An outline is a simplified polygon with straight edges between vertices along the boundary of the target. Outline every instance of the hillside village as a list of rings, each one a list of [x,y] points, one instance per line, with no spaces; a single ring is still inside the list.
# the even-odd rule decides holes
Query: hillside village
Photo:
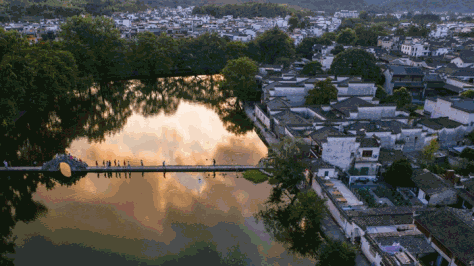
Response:
[[[448,21],[438,25],[428,38],[391,35],[380,37],[376,47],[360,47],[374,55],[385,76],[384,91],[390,95],[396,88],[405,87],[410,91],[413,103],[420,106],[415,115],[393,103],[381,103],[376,97],[377,85],[356,76],[338,76],[327,74],[312,76],[299,75],[299,70],[310,60],[302,60],[285,69],[282,65],[261,65],[259,69],[262,86],[262,100],[249,112],[265,139],[277,141],[285,137],[302,138],[310,149],[308,174],[316,178],[311,187],[326,200],[331,214],[348,239],[360,246],[363,253],[373,265],[455,265],[474,266],[474,174],[462,176],[450,170],[440,174],[433,173],[421,166],[420,152],[435,139],[441,147],[434,156],[439,163],[459,164],[459,155],[466,148],[474,146],[465,136],[474,130],[474,101],[460,96],[462,92],[474,89],[474,39],[455,37],[452,33],[473,31],[474,24]],[[138,32],[149,31],[157,35],[164,33],[180,39],[209,32],[216,32],[233,40],[249,41],[275,26],[287,30],[289,18],[234,18],[230,16],[219,19],[206,15],[191,15],[192,8],[163,9],[133,14],[117,14],[112,17],[124,38],[133,38]],[[309,18],[311,25],[308,29],[297,29],[289,34],[297,46],[302,39],[336,31],[344,17],[358,17],[358,12],[344,10],[332,16],[321,15]],[[413,169],[413,187],[393,188],[383,183],[383,174],[393,162],[404,158],[409,159]],[[62,20],[50,20],[39,23],[11,23],[2,26],[7,30],[17,30],[29,36],[31,42],[40,41],[42,33],[57,33]],[[305,97],[317,81],[330,78],[338,92],[337,98],[328,105],[305,105]],[[312,61],[320,61],[326,71],[335,57],[330,53],[334,45],[315,45]]]

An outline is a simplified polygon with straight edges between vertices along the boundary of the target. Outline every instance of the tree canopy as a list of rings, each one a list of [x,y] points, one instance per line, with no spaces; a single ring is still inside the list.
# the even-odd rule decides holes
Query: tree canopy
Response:
[[[61,25],[60,37],[62,38],[64,45],[64,49],[72,53],[77,63],[82,76],[86,76],[92,74],[96,79],[101,79],[111,72],[112,67],[116,65],[114,58],[122,51],[123,45],[123,40],[121,39],[119,30],[115,28],[115,24],[113,20],[105,17],[97,17],[95,18],[74,16],[68,19],[67,22]]]
[[[255,98],[255,94],[258,93],[257,89],[257,85],[255,80],[255,76],[258,72],[258,68],[255,62],[247,57],[243,57],[229,61],[221,72],[224,77],[224,81],[222,85],[224,90],[232,92],[231,96],[232,95],[236,97],[241,101],[254,100]]]
[[[279,59],[283,58],[287,58],[291,59],[294,58],[295,52],[295,48],[293,40],[284,32],[276,27],[266,31],[255,39],[258,48],[260,52],[260,61],[269,64],[275,64]]]
[[[422,153],[423,159],[429,162],[433,161],[435,152],[438,151],[439,147],[440,147],[438,141],[435,139],[433,139],[430,143],[423,148]]]
[[[360,76],[364,79],[368,79],[377,83],[380,83],[382,79],[382,73],[380,67],[376,64],[376,60],[374,56],[370,53],[364,50],[360,49],[351,48],[344,51],[338,54],[334,59],[331,65],[330,69],[330,73],[337,75],[355,75]]]
[[[472,162],[473,160],[474,162],[474,149],[469,148],[465,148],[465,150],[464,148],[460,155],[461,158],[464,158]]]
[[[472,98],[470,99],[474,98],[474,90],[467,90],[463,92],[462,91],[461,96],[463,96],[468,98]]]
[[[313,46],[316,44],[327,45],[331,45],[332,43],[329,39],[325,38],[311,37],[307,37],[302,40],[296,47],[296,55],[303,57],[307,59],[311,60],[314,53],[313,50]]]
[[[331,239],[327,239],[325,243],[322,246],[321,250],[320,255],[316,264],[316,266],[337,266],[341,265],[350,266],[355,266],[356,264],[355,260],[357,253],[357,248],[349,243]]]
[[[335,46],[333,50],[331,50],[331,53],[335,56],[344,51],[346,50],[344,49],[343,45],[339,44]]]
[[[324,71],[322,69],[322,65],[320,62],[316,61],[312,61],[304,65],[303,69],[300,72],[301,74],[306,75],[315,75],[324,73]]]
[[[406,159],[400,159],[400,160],[393,162],[391,166],[387,170],[384,175],[385,181],[393,186],[398,187],[413,187],[413,182],[411,178],[413,173],[413,170],[410,162]]]
[[[352,29],[350,28],[346,28],[339,33],[336,38],[336,42],[339,44],[348,45],[353,45],[355,44],[357,40],[357,36],[356,32]]]
[[[411,103],[412,101],[412,97],[411,95],[405,87],[400,87],[402,88],[396,89],[394,90],[392,95],[391,95],[386,98],[385,98],[384,102],[394,102],[397,104],[397,108],[401,108]]]
[[[316,105],[323,104],[325,105],[330,104],[331,99],[332,100],[336,100],[338,92],[337,88],[333,85],[331,80],[332,79],[328,78],[326,80],[322,81],[318,81],[314,84],[314,88],[308,91],[308,95],[305,98],[305,104],[308,105]]]

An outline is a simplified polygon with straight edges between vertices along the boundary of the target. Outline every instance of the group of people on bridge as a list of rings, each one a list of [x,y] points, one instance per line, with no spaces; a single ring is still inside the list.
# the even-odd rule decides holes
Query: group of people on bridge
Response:
[[[107,161],[103,160],[103,167],[106,168],[112,167],[112,161],[110,160]],[[122,167],[124,168],[128,167],[129,168],[131,167],[130,162],[131,161],[128,161],[128,165],[124,159],[123,163],[123,165]],[[120,160],[118,160],[114,159],[114,167],[120,167]],[[141,166],[143,167],[144,165],[143,160],[140,160]],[[213,160],[213,164],[215,167],[216,163],[216,161],[214,158]],[[97,160],[96,162],[96,166],[99,167],[99,164]],[[166,167],[165,162],[164,160],[163,163],[163,167]]]
[[[103,167],[106,168],[112,167],[112,161],[110,160],[107,161],[103,160]],[[118,160],[114,159],[114,167],[121,167],[120,164],[120,160]],[[131,167],[130,162],[129,160],[128,162],[128,166],[125,160],[123,162],[123,168],[129,167],[129,168]],[[141,160],[141,166],[144,166],[143,160]],[[96,162],[96,166],[99,167],[99,164],[97,160]]]

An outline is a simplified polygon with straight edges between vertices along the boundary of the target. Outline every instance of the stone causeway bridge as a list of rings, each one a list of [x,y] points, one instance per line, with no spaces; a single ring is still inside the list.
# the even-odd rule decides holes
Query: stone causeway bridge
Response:
[[[119,166],[105,167],[88,167],[81,169],[73,169],[71,166],[71,171],[81,173],[96,173],[119,172],[241,172],[249,170],[256,170],[265,169],[265,167],[246,165],[217,165],[213,166],[195,165],[169,165],[165,166],[137,166],[125,167]],[[20,167],[0,167],[0,173],[11,172],[31,172],[46,173],[59,171],[59,169],[54,170],[52,169],[43,169],[42,167],[26,166],[22,166]]]
[[[263,166],[263,158],[256,166],[248,165],[175,165],[153,166],[112,166],[108,167],[104,166],[89,166],[84,162],[82,162],[71,156],[62,154],[55,156],[55,158],[45,163],[41,166],[30,166],[8,167],[0,167],[0,173],[18,173],[22,172],[29,173],[47,173],[60,172],[60,164],[65,163],[69,166],[72,173],[76,174],[125,172],[126,173],[137,172],[141,173],[150,172],[219,172],[243,172],[249,170],[259,170],[268,175],[272,175],[263,170],[268,168]]]

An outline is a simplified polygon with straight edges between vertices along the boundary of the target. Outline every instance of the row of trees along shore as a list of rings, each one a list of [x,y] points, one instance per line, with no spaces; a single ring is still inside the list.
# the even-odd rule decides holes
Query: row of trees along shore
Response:
[[[236,68],[230,64],[228,68],[233,68],[234,74],[228,71],[223,73],[226,78],[240,73],[251,78],[257,73],[257,63],[289,65],[297,57],[296,52],[303,46],[308,47],[308,41],[296,47],[292,39],[277,27],[267,31],[248,43],[230,41],[215,34],[206,33],[196,38],[176,39],[164,34],[157,36],[149,32],[140,33],[132,40],[120,38],[120,32],[114,26],[113,20],[102,17],[91,18],[74,16],[62,25],[59,41],[46,41],[31,45],[15,31],[6,32],[0,29],[0,67],[3,97],[1,102],[4,112],[0,115],[2,126],[7,127],[13,123],[13,116],[21,110],[42,109],[51,97],[58,101],[62,97],[70,93],[90,93],[91,84],[104,86],[112,80],[139,79],[173,76],[176,69],[189,70],[188,74],[216,74],[221,72],[230,61],[239,59],[242,67]],[[375,65],[375,58],[367,52],[357,49],[351,49],[338,54],[329,73],[344,75],[359,75],[380,83],[380,68]],[[229,95],[240,95],[239,100],[248,100],[249,90],[256,86],[251,82],[244,87],[230,85],[236,80],[227,80],[226,86],[232,89]]]

